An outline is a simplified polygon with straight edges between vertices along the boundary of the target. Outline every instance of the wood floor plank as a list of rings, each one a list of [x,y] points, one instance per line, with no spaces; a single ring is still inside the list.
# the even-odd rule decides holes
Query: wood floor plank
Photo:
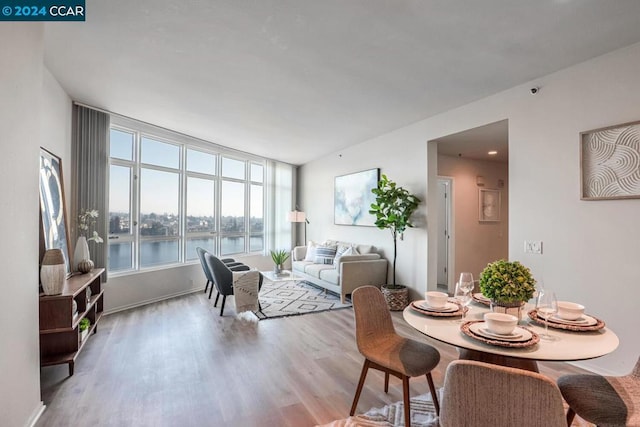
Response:
[[[325,423],[348,416],[363,360],[356,348],[352,308],[292,317],[250,322],[236,318],[232,299],[228,300],[224,318],[202,292],[103,317],[99,332],[93,335],[76,363],[74,376],[68,378],[66,366],[47,367],[41,370],[42,398],[47,407],[36,426],[180,426],[289,426],[302,427]],[[370,371],[358,405],[358,413],[403,399],[401,382],[392,377],[388,394],[383,393],[384,377],[380,372]],[[400,313],[392,313],[398,333],[432,344],[441,352],[441,362],[433,373],[435,386],[441,388],[447,363],[457,358],[456,348],[427,339],[405,323]],[[566,363],[541,363],[541,372],[553,378],[566,373],[584,372]],[[416,378],[411,381],[411,395],[428,393],[426,378]]]

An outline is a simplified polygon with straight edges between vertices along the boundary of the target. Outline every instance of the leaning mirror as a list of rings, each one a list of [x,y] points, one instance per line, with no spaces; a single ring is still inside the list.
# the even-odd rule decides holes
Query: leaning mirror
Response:
[[[40,153],[39,183],[40,189],[40,261],[46,250],[57,248],[61,249],[64,255],[67,274],[71,274],[69,255],[69,240],[67,231],[66,210],[64,195],[63,181],[61,159],[47,150],[41,148]]]

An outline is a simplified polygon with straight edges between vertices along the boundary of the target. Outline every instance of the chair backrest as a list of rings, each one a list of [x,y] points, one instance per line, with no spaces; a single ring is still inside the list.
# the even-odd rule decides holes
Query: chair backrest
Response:
[[[212,274],[214,280],[213,281],[218,291],[219,292],[224,295],[229,295],[233,294],[233,273],[221,260],[207,251],[204,255],[205,262]]]
[[[383,339],[390,334],[395,334],[395,330],[387,304],[381,292],[377,287],[371,286],[363,286],[354,290],[352,294],[352,302],[354,310],[356,325],[356,339],[358,348],[361,353],[366,353],[367,349],[375,347],[377,342]]]
[[[201,247],[197,247],[196,250],[202,266],[205,276],[206,277],[208,281],[213,282],[213,277],[211,273],[205,260],[205,253],[207,253],[207,251]]]
[[[632,376],[639,377],[640,379],[640,357],[639,357],[633,370],[631,374]]]
[[[566,427],[566,422],[560,390],[552,380],[538,373],[475,361],[465,360],[456,360],[449,364],[445,376],[443,397],[441,401],[440,418],[440,426],[445,427],[475,426],[510,427],[514,426],[523,427],[545,426],[552,427]]]

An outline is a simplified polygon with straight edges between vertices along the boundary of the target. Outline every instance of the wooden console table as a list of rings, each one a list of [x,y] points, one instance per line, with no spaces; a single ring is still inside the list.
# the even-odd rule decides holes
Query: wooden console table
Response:
[[[105,272],[103,268],[97,268],[88,273],[74,275],[66,279],[62,294],[50,296],[40,292],[39,303],[40,349],[41,367],[68,363],[70,377],[74,372],[74,364],[77,357],[86,344],[90,335],[97,331],[97,325],[103,314],[103,299],[104,291],[101,285],[101,274]],[[79,327],[80,321],[85,318],[91,322],[87,335],[82,339]],[[78,310],[74,312],[74,301]]]

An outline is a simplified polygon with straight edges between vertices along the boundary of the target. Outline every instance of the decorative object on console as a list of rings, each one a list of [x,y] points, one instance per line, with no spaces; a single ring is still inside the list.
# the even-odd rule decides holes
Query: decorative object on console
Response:
[[[283,268],[283,265],[289,257],[289,252],[283,249],[283,250],[275,250],[270,251],[271,256],[273,261],[275,265],[274,272],[276,275],[280,274]]]
[[[375,189],[379,179],[379,168],[372,169],[336,177],[334,189],[334,224],[340,225],[374,226],[376,218],[369,209],[369,208],[375,200],[371,190]]]
[[[88,318],[82,318],[79,324],[80,336],[80,340],[83,341],[85,340],[88,334],[91,324]]]
[[[104,241],[94,229],[90,238],[85,235],[89,233],[89,230],[95,223],[99,215],[97,210],[84,209],[78,216],[78,225],[79,235],[74,252],[73,266],[74,270],[84,273],[90,272],[94,265],[90,258],[90,253],[88,245],[88,241],[94,241],[97,243],[101,243]]]
[[[501,198],[501,191],[496,189],[489,189],[479,188],[478,193],[479,206],[478,209],[478,220],[481,222],[500,222]]]
[[[412,194],[407,190],[399,186],[394,182],[389,180],[386,175],[383,174],[376,187],[370,191],[375,195],[375,202],[371,204],[369,212],[376,216],[375,225],[380,229],[389,229],[392,235],[394,248],[393,265],[393,280],[392,285],[396,285],[396,273],[397,239],[399,235],[401,239],[405,229],[414,225],[409,220],[421,201],[418,197]]]
[[[40,278],[45,296],[46,295],[56,295],[61,294],[63,288],[66,275],[66,266],[63,253],[61,249],[50,249],[45,252],[40,271]]]
[[[505,260],[500,260],[488,264],[480,275],[480,289],[483,295],[491,300],[492,311],[501,312],[514,315],[521,319],[522,317],[522,308],[527,301],[533,297],[536,281],[531,274],[529,269],[517,261],[510,262]]]
[[[640,198],[640,122],[633,122],[584,132],[580,133],[581,155],[581,200],[599,200]]]

